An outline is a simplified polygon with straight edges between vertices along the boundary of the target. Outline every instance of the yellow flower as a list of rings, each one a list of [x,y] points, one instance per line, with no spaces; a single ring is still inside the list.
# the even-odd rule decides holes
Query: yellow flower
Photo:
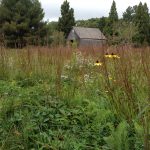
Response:
[[[94,66],[102,66],[102,63],[98,61],[97,60],[95,64],[94,62]]]
[[[120,57],[117,55],[113,55],[113,58],[115,58],[119,59]]]
[[[102,63],[95,63],[94,66],[102,66]]]
[[[105,57],[108,58],[113,58],[113,56],[111,55],[106,54]]]
[[[118,55],[111,53],[113,54],[107,54],[106,53],[105,58],[115,58],[119,59],[120,57]]]

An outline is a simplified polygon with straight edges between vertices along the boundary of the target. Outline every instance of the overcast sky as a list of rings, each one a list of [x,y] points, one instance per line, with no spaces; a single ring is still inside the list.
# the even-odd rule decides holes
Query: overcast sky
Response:
[[[75,19],[77,20],[82,19],[96,18],[97,17],[108,16],[112,2],[113,0],[68,0],[70,3],[70,8],[71,6],[74,10]],[[41,3],[45,13],[45,20],[53,21],[57,21],[60,15],[60,7],[64,0],[40,0]],[[146,2],[150,10],[150,0],[119,0],[115,0],[116,2],[117,7],[117,11],[119,15],[119,17],[121,17],[123,12],[125,11],[128,6],[133,6],[139,4],[140,1],[143,3]]]

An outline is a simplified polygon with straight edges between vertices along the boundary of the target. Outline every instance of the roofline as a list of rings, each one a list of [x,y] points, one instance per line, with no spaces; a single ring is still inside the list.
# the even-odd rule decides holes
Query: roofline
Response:
[[[99,28],[93,28],[85,27],[81,27],[73,26],[70,32],[73,30],[74,30],[74,32],[79,39],[87,39],[100,40],[107,40],[107,39],[104,34],[103,34]],[[99,39],[95,38],[82,38],[75,32],[77,31],[73,29],[75,28],[83,28],[94,29],[98,29],[104,37],[105,38],[100,39],[99,37]],[[70,33],[69,32],[69,34],[70,34]]]
[[[94,29],[99,29],[100,30],[97,26],[97,28],[96,27],[92,28],[94,27],[83,27],[77,26],[73,26],[73,28],[85,28]]]
[[[76,32],[75,30],[74,32],[79,39],[81,39],[77,33]]]
[[[99,40],[108,40],[105,38],[106,39],[101,39],[89,38],[79,38],[82,39],[86,39]]]

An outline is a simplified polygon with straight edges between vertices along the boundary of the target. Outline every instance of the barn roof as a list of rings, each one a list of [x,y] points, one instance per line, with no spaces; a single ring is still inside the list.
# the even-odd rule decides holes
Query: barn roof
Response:
[[[74,32],[76,33],[79,38],[84,39],[93,39],[106,40],[106,38],[101,31],[97,28],[92,28],[78,27],[73,27]]]

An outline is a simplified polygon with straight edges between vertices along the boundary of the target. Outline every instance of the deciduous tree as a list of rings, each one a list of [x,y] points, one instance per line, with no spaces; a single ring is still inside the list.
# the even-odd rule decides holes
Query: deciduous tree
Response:
[[[133,7],[129,6],[123,14],[123,20],[127,22],[132,22],[134,17],[134,14],[135,12]]]

